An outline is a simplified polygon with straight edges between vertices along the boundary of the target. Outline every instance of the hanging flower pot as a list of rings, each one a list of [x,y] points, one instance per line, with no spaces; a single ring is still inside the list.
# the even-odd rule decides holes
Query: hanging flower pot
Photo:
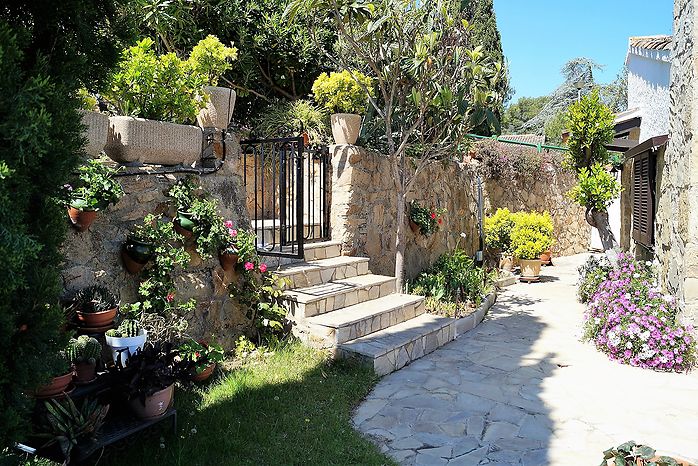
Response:
[[[223,270],[228,271],[233,270],[238,262],[239,258],[237,251],[234,247],[228,247],[220,252],[218,257],[221,266]]]
[[[193,235],[193,230],[196,224],[192,219],[192,213],[188,212],[178,211],[178,215],[173,219],[174,227],[175,231],[186,238],[191,238]]]
[[[74,199],[68,208],[68,213],[72,226],[77,230],[81,232],[86,231],[96,218],[97,212],[94,210],[85,210],[86,202],[82,199]]]
[[[129,273],[136,274],[140,272],[143,268],[154,256],[154,244],[140,240],[133,236],[129,235],[122,248],[121,255],[123,264]]]

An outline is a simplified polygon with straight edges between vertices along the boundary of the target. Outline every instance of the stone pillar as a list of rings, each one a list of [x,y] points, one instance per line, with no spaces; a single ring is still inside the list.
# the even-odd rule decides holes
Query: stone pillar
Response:
[[[663,287],[678,298],[681,308],[681,319],[698,325],[698,140],[692,137],[698,130],[698,85],[696,81],[696,67],[698,63],[698,23],[696,19],[696,0],[676,0],[674,7],[674,34],[672,46],[672,62],[670,96],[671,103],[670,124],[670,138],[665,155],[665,162],[658,188],[659,201],[655,225],[655,254],[660,262],[660,275]]]
[[[330,151],[332,167],[332,193],[331,197],[332,203],[330,211],[331,236],[334,241],[341,241],[342,253],[348,255],[354,255],[358,253],[358,248],[356,234],[359,224],[365,223],[366,219],[365,207],[361,194],[354,189],[359,182],[366,184],[365,176],[361,176],[361,180],[354,180],[355,170],[354,165],[360,162],[365,156],[364,150],[358,146],[341,144],[330,146]],[[359,169],[356,175],[363,175]]]

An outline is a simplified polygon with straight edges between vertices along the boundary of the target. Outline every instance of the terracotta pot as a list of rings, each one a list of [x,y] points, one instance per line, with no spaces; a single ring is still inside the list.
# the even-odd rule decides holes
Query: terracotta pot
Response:
[[[61,394],[66,391],[72,380],[73,374],[74,373],[71,371],[63,375],[53,378],[49,384],[44,386],[40,386],[35,393],[35,397],[42,398],[48,398],[56,396]]]
[[[415,234],[419,234],[421,233],[421,229],[419,225],[410,219],[409,222],[410,227],[413,233]]]
[[[305,147],[308,147],[309,145],[309,136],[307,132],[303,132],[301,135],[301,136],[303,139],[303,143]]]
[[[229,271],[234,269],[238,261],[239,257],[237,254],[229,253],[219,253],[219,261],[221,266],[225,271]]]
[[[117,307],[106,311],[91,313],[85,313],[81,311],[76,311],[76,316],[79,323],[86,327],[103,327],[112,323],[117,313]]]
[[[335,144],[355,144],[359,136],[361,124],[361,116],[359,115],[345,113],[331,114],[331,128]]]
[[[121,256],[122,262],[128,273],[134,275],[139,273],[145,267],[146,263],[140,263],[131,258],[127,252],[124,245],[121,250]]]
[[[75,381],[79,384],[83,384],[91,382],[96,379],[96,362],[88,363],[90,362],[84,362],[80,363],[76,363],[74,366],[75,370]]]
[[[74,228],[81,232],[86,231],[93,222],[97,215],[97,211],[85,211],[77,209],[73,207],[68,207],[68,212],[71,223]]]
[[[173,399],[174,389],[174,385],[170,385],[170,386],[155,393],[145,399],[145,403],[141,402],[140,398],[137,398],[130,401],[130,405],[135,415],[141,419],[150,419],[162,416],[168,409]]]
[[[540,256],[540,261],[546,264],[550,263],[552,255],[551,251],[550,250],[546,250],[548,251],[544,251]]]
[[[201,382],[207,380],[213,373],[216,367],[216,363],[212,363],[204,369],[201,373],[192,375],[190,378],[191,381],[196,382]]]
[[[541,261],[538,259],[532,260],[528,260],[520,259],[521,267],[521,280],[534,281],[539,279],[541,266]]]
[[[219,129],[226,129],[231,120],[236,101],[236,93],[233,89],[225,87],[205,86],[203,89],[210,99],[205,108],[200,111],[197,117],[197,121],[200,127],[205,128],[213,127]]]
[[[500,269],[505,271],[510,272],[513,270],[514,264],[514,260],[512,256],[508,255],[502,254],[500,258],[499,267]]]

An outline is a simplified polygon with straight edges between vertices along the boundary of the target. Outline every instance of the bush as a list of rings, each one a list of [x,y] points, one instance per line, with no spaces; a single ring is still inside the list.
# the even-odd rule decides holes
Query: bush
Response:
[[[220,77],[232,68],[232,61],[237,60],[237,49],[234,47],[227,47],[221,43],[219,39],[213,35],[209,35],[200,41],[192,50],[187,63],[194,72],[204,77],[206,83],[210,86],[216,86]]]
[[[619,253],[616,262],[591,297],[585,314],[584,339],[593,342],[598,349],[609,356],[612,360],[639,367],[670,371],[686,371],[696,364],[696,349],[695,340],[692,336],[693,328],[678,323],[676,317],[678,311],[675,298],[669,295],[663,295],[656,285],[656,278],[650,262],[639,262],[626,253]]]
[[[590,256],[586,263],[577,269],[580,275],[578,287],[578,298],[581,303],[587,303],[603,281],[607,279],[609,274],[612,269],[611,265],[606,256]]]
[[[506,208],[499,208],[494,214],[485,218],[484,225],[485,242],[489,247],[504,253],[511,253],[511,233],[515,223],[515,214],[513,214]]]
[[[289,102],[277,101],[265,108],[253,123],[253,132],[260,138],[297,136],[306,131],[311,143],[324,143],[329,142],[326,115],[311,102],[307,100],[298,100]]]
[[[605,211],[620,194],[623,188],[615,176],[607,171],[604,165],[597,163],[591,167],[591,170],[585,168],[581,168],[578,174],[578,183],[566,194],[569,198],[583,207],[600,211]]]
[[[481,170],[484,178],[506,181],[511,181],[522,178],[531,178],[538,177],[548,169],[554,170],[561,166],[562,160],[561,154],[556,151],[547,151],[540,153],[535,148],[506,143],[501,143],[489,140],[476,143],[473,150],[473,155],[482,160]]]
[[[70,205],[75,208],[80,210],[91,211],[102,210],[109,206],[117,203],[124,193],[122,186],[114,177],[117,171],[105,164],[104,160],[93,159],[78,168],[79,176],[79,180],[74,188],[70,185],[66,185],[70,192]]]
[[[372,79],[357,71],[350,72],[346,70],[341,72],[322,73],[316,80],[313,85],[312,89],[316,102],[322,107],[332,114],[339,113],[362,114],[365,112],[368,101],[368,96],[365,88],[367,88],[372,97],[374,93],[372,87]],[[357,83],[357,79],[361,84]]]
[[[530,260],[538,259],[543,252],[549,249],[553,243],[553,225],[551,216],[547,211],[542,214],[534,212],[518,212],[516,214],[514,227],[511,233],[511,246],[513,251],[513,255],[519,259]]]

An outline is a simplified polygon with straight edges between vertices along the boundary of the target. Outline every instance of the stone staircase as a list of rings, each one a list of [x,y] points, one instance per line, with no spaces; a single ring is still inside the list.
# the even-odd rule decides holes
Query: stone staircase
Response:
[[[285,295],[290,317],[296,324],[294,330],[299,337],[313,345],[333,349],[336,356],[342,358],[352,358],[372,367],[381,376],[399,369],[448,342],[454,339],[455,327],[453,319],[425,314],[424,297],[399,293],[396,289],[396,281],[394,277],[371,274],[368,268],[369,259],[363,257],[341,256],[341,245],[337,242],[328,242],[304,244],[306,262],[282,266],[277,273],[288,280]]]

